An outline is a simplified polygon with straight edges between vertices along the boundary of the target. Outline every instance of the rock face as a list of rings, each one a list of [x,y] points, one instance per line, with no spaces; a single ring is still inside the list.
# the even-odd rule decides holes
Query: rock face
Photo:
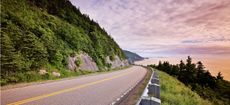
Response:
[[[87,54],[86,53],[82,53],[79,55],[82,62],[83,63],[81,63],[79,68],[83,70],[98,70],[98,68],[96,64],[92,58]]]
[[[79,55],[73,57],[69,56],[68,59],[68,69],[71,70],[79,70],[77,69],[86,70],[98,70],[98,68],[96,64],[93,60],[88,54],[84,53],[82,53],[78,54]],[[78,66],[77,66],[75,62],[78,60],[82,61],[81,62],[78,68]]]
[[[60,77],[62,75],[60,73],[56,72],[52,72],[52,75],[56,77]]]
[[[42,69],[40,71],[39,69],[39,74],[42,75],[44,75],[48,73],[46,70]]]
[[[113,69],[118,67],[122,67],[130,65],[129,64],[128,60],[121,60],[116,54],[113,61],[111,61],[109,56],[106,57],[106,63],[111,64],[111,68]]]
[[[75,56],[69,56],[68,59],[68,69],[71,70],[80,70],[78,69],[85,70],[89,70],[94,71],[99,70],[97,65],[91,57],[86,53],[81,52],[81,53]],[[111,64],[111,69],[117,68],[120,67],[128,66],[129,64],[128,60],[122,60],[116,55],[115,54],[113,62],[108,55],[106,58],[106,63]],[[75,62],[78,61],[79,59],[81,63],[79,63],[81,64],[77,66]]]
[[[68,59],[68,69],[71,70],[76,70],[77,68],[76,63],[75,65],[76,57],[73,57],[69,56]]]

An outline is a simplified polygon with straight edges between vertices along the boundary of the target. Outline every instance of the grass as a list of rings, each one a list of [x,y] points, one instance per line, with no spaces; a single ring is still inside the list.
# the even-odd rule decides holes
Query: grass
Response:
[[[160,81],[161,91],[161,101],[162,105],[212,105],[212,103],[208,101],[203,99],[197,94],[195,92],[191,91],[191,89],[187,87],[182,83],[175,78],[161,71],[157,71],[159,72]]]
[[[58,70],[56,71],[60,72],[61,76],[60,77],[56,77],[51,74],[52,73],[48,71],[48,74],[44,75],[41,75],[36,72],[33,71],[33,72],[20,73],[17,75],[21,76],[22,81],[21,79],[19,82],[15,83],[9,83],[1,86],[1,90],[9,89],[11,88],[22,87],[35,84],[48,82],[57,80],[70,78],[86,75],[91,75],[105,73],[121,70],[122,70],[132,67],[130,64],[130,66],[122,67],[117,68],[109,70],[101,70],[95,71],[81,70],[73,71],[62,69],[64,70]]]

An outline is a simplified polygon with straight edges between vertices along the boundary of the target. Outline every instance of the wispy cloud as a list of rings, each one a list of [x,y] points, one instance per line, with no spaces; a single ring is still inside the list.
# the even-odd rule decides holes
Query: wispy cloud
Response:
[[[183,40],[182,43],[186,43],[191,44],[200,43],[207,44],[211,43],[211,44],[220,42],[225,43],[229,43],[230,41],[230,39],[223,37],[225,36],[219,37],[214,37],[210,36],[212,37],[208,37],[201,39],[202,38],[198,39],[192,39],[194,40],[189,39]]]
[[[84,13],[89,14],[90,17],[99,22],[99,24],[107,30],[123,49],[126,49],[137,52],[145,56],[149,56],[151,52],[151,54],[159,55],[176,54],[184,53],[199,54],[225,54],[230,52],[230,0],[70,0],[75,6],[80,7],[80,10]]]

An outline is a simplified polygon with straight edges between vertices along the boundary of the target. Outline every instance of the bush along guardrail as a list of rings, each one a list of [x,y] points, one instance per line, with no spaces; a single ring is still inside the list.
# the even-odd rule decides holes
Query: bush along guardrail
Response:
[[[149,81],[149,82],[146,87],[140,99],[136,105],[159,105],[161,104],[160,95],[160,83],[158,74],[156,70],[151,68],[152,71],[153,69],[153,72]]]

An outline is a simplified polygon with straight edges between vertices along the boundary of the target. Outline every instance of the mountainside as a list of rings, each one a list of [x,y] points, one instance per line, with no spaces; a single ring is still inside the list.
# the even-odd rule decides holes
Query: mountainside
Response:
[[[67,0],[3,0],[1,3],[1,82],[14,82],[25,81],[21,78],[27,78],[36,73],[41,69],[44,69],[49,72],[55,71],[63,73],[67,73],[64,70],[68,69],[72,70],[83,69],[102,70],[126,65],[125,60],[125,56],[123,52],[116,42],[110,37],[106,31],[99,26],[99,24],[90,19],[87,15],[83,14]],[[113,60],[117,60],[116,65],[113,65]]]
[[[131,62],[142,60],[144,59],[144,58],[137,54],[126,50],[123,50],[123,52],[124,52],[127,59]]]

